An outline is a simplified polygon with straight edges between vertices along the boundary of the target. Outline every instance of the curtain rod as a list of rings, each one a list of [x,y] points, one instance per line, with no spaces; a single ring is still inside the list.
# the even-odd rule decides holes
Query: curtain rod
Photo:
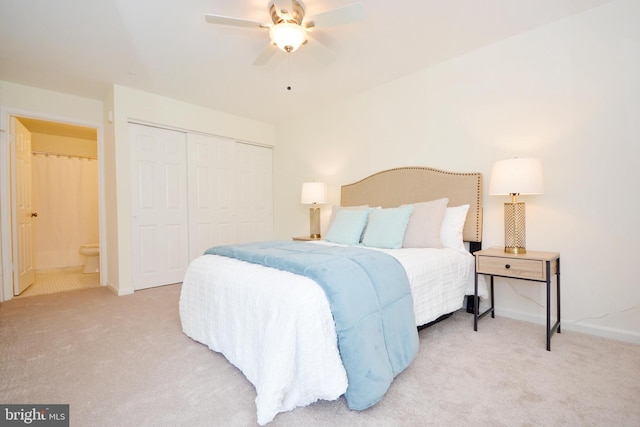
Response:
[[[32,155],[39,155],[61,157],[71,158],[86,159],[93,160],[97,160],[97,157],[85,156],[72,155],[68,155],[56,153],[39,151],[32,151]]]

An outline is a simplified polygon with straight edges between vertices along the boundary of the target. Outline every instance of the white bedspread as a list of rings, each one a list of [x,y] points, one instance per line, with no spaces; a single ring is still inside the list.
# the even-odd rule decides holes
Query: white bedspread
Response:
[[[187,336],[224,355],[233,364],[240,369],[256,389],[257,422],[262,425],[271,421],[277,413],[291,410],[298,406],[305,406],[318,400],[335,400],[347,389],[347,377],[338,353],[335,327],[328,302],[321,288],[311,279],[291,273],[216,255],[203,255],[190,264],[182,286],[179,308],[183,330]],[[399,260],[407,272],[413,294],[416,325],[421,325],[462,307],[464,294],[473,294],[473,256],[448,249],[413,249],[383,250]],[[484,285],[481,292],[487,294]]]

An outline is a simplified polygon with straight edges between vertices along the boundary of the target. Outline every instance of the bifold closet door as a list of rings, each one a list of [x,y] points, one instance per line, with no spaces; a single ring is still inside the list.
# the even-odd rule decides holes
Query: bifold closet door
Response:
[[[188,250],[187,160],[186,133],[129,123],[132,175],[132,244],[134,289],[138,290],[156,286],[182,282],[189,261]]]
[[[213,246],[237,243],[236,183],[235,156],[235,141],[206,135],[188,134],[187,139],[188,167],[188,179],[190,258],[192,260],[203,254],[205,250]]]
[[[242,143],[236,143],[236,171],[238,182],[237,187],[238,243],[269,240],[273,239],[273,202],[272,179],[272,148]]]
[[[258,146],[212,136],[189,134],[187,138],[188,144],[188,163],[190,259],[195,259],[212,246],[273,239],[272,149],[268,147]]]

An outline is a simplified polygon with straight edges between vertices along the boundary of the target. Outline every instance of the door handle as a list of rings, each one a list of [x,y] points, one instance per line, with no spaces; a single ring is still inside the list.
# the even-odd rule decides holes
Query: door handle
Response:
[[[38,217],[38,213],[36,212],[32,212],[31,215],[31,217]]]

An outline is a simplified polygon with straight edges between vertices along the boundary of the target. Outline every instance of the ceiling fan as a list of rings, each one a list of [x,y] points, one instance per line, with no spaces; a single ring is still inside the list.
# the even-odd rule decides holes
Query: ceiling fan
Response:
[[[364,20],[364,4],[359,2],[323,12],[312,17],[305,18],[305,10],[303,4],[297,0],[275,0],[270,3],[269,10],[272,23],[265,23],[243,19],[211,14],[205,15],[206,22],[214,24],[259,29],[268,29],[271,41],[254,61],[253,65],[265,65],[277,51],[276,46],[285,52],[290,53],[296,51],[302,44],[307,44],[311,53],[319,60],[324,63],[330,63],[334,57],[333,53],[315,40],[309,35],[310,31]]]

